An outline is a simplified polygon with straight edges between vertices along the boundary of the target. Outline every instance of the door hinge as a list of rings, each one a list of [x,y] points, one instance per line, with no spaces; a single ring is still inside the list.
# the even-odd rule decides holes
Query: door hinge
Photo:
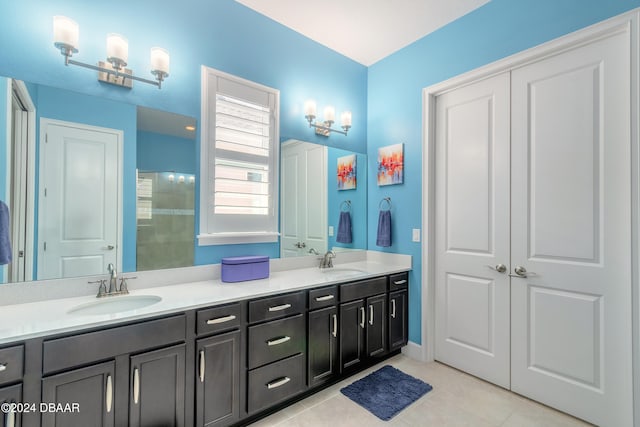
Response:
[[[45,143],[48,143],[48,133],[46,133],[45,136]]]
[[[47,244],[48,243],[44,242],[44,251],[48,250],[47,249]]]
[[[47,197],[47,189],[45,186],[44,191],[44,196]]]

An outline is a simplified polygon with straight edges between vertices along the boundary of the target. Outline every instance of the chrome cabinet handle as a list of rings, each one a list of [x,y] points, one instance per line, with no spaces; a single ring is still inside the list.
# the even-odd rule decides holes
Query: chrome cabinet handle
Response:
[[[507,266],[501,263],[494,266],[490,265],[487,265],[487,267],[499,273],[505,273],[507,270]]]
[[[326,301],[331,300],[334,298],[334,295],[330,295],[332,294],[320,297],[316,297],[315,300],[318,302]]]
[[[369,324],[372,325],[374,324],[374,309],[373,305],[369,305],[369,309],[370,315]]]
[[[134,371],[133,386],[133,392],[134,404],[138,404],[139,401],[140,387],[139,381],[140,383],[139,374],[139,369],[135,367]]]
[[[291,380],[289,377],[283,377],[279,379],[271,382],[267,384],[267,388],[269,389],[273,389],[281,386],[287,383]]]
[[[271,312],[281,311],[289,308],[293,305],[290,304],[285,304],[281,305],[272,307],[269,307],[268,311]]]
[[[113,397],[113,388],[112,379],[111,375],[107,375],[106,386],[106,407],[107,413],[110,413],[112,409]]]
[[[365,329],[365,317],[366,319],[365,308],[363,307],[360,308],[361,316],[361,320],[360,324],[361,328]]]
[[[4,364],[0,364],[0,372],[2,372],[6,370],[7,369],[7,365],[6,363]]]
[[[391,314],[392,318],[396,319],[396,303],[395,298],[391,300],[392,306],[392,310]]]
[[[288,336],[286,336],[276,339],[268,340],[267,342],[268,346],[272,346],[281,344],[287,342],[292,338]]]
[[[201,382],[204,382],[205,378],[205,352],[206,351],[202,350],[199,353],[199,378]]]
[[[337,337],[337,315],[335,314],[333,315],[332,316],[333,324],[333,328],[332,335],[335,337]]]
[[[394,281],[395,286],[396,285],[403,285],[407,283],[407,280],[403,279],[404,280]]]
[[[516,266],[514,269],[515,275],[511,274],[509,275],[510,277],[521,278],[526,278],[529,276],[536,276],[537,274],[533,272],[528,272],[525,267],[521,266]]]
[[[6,413],[5,418],[5,426],[8,427],[15,427],[15,413],[14,411],[10,411]]]
[[[229,315],[227,316],[221,317],[207,320],[207,325],[211,325],[223,323],[237,319],[235,315]]]

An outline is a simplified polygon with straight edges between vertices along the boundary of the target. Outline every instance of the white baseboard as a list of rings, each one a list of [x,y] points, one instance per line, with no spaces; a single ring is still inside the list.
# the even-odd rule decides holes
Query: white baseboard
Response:
[[[402,348],[402,354],[412,359],[419,361],[426,362],[425,352],[422,345],[417,344],[411,341],[409,341],[407,345]]]

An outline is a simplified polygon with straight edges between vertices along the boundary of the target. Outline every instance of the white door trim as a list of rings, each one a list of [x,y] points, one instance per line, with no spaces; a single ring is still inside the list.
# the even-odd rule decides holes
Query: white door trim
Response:
[[[42,151],[46,136],[46,130],[49,125],[56,125],[97,132],[114,134],[117,138],[118,143],[117,152],[117,169],[118,206],[117,209],[118,214],[117,221],[117,256],[117,268],[122,269],[123,235],[123,148],[124,134],[123,130],[95,126],[46,118],[40,118],[40,153]],[[38,207],[44,206],[44,194],[41,180],[38,191]],[[40,271],[43,256],[43,247],[38,243],[38,267]],[[39,156],[39,171],[44,170],[44,159],[42,155]],[[38,218],[38,225],[43,221],[42,215],[43,215],[42,209],[39,209]],[[40,180],[42,179],[42,175],[40,175]]]
[[[27,173],[27,180],[26,223],[26,233],[25,252],[27,255],[25,259],[25,281],[33,281],[34,245],[35,213],[35,202],[36,198],[35,191],[35,173]],[[36,160],[36,108],[24,82],[20,80],[13,80],[13,86],[17,93],[20,100],[27,111],[27,167],[28,171],[34,171]]]
[[[423,89],[423,128],[422,132],[423,174],[423,187],[422,226],[428,236],[435,236],[435,134],[434,130],[436,97],[444,93],[503,72],[509,71],[536,61],[617,33],[628,33],[631,43],[631,89],[631,109],[632,123],[631,128],[632,178],[631,211],[632,250],[633,341],[634,417],[637,423],[640,419],[640,338],[640,145],[638,123],[638,117],[640,110],[640,94],[638,76],[640,69],[639,56],[640,38],[638,27],[640,20],[640,8],[638,8],[538,46],[534,47],[487,65]],[[422,328],[422,360],[429,361],[434,360],[435,330],[435,238],[424,239],[422,250]]]

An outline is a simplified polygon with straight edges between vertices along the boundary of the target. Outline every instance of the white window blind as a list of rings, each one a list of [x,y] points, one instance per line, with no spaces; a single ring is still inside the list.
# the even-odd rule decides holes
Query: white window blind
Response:
[[[278,145],[278,92],[274,90],[203,66],[203,101],[203,116],[208,122],[203,124],[203,136],[201,144],[201,171],[203,175],[201,193],[199,243],[204,244],[244,243],[277,241],[278,196],[277,191]]]

